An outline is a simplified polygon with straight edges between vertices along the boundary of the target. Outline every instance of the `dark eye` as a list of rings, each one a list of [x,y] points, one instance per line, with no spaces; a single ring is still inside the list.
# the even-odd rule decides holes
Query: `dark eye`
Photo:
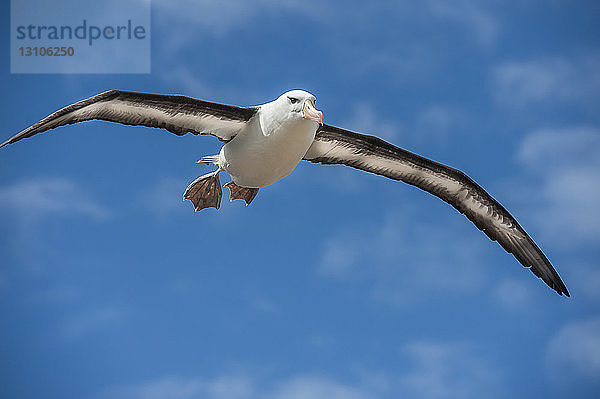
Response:
[[[291,104],[294,104],[298,102],[299,100],[297,98],[289,97],[287,98],[289,99]]]

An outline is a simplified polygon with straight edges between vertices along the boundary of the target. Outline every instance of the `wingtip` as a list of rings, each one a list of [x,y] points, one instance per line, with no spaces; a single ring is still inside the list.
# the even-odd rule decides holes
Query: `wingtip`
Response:
[[[1,148],[11,143],[11,140],[10,139],[6,141],[1,144],[0,143],[0,148]]]
[[[556,271],[553,269],[556,275],[556,289],[559,294],[562,295],[564,294],[566,297],[570,298],[571,296],[566,286]]]
[[[557,281],[554,281],[552,285],[549,286],[556,291],[560,296],[565,296],[569,298],[571,297],[571,296],[568,290],[563,282],[559,277]]]

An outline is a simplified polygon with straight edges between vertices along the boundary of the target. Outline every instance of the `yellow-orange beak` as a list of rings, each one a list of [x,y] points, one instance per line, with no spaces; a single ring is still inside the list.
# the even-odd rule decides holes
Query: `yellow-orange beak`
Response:
[[[312,100],[310,99],[309,99],[305,101],[303,109],[303,117],[310,120],[314,121],[322,125],[324,124],[324,117],[322,112],[317,110],[316,109]]]

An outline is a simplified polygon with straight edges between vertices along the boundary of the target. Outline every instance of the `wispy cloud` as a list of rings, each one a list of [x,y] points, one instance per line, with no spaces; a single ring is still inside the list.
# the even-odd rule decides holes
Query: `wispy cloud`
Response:
[[[231,376],[224,376],[218,377],[212,380],[207,380],[200,378],[184,378],[176,376],[169,376],[153,381],[114,388],[108,390],[99,396],[99,398],[124,399],[168,399],[172,398],[183,399],[201,398],[212,399],[218,399],[251,398],[255,397],[253,393],[255,389],[251,380],[245,377]]]
[[[575,58],[542,57],[529,60],[511,61],[500,65],[493,70],[493,80],[494,96],[498,102],[513,107],[518,107],[531,104],[541,103],[589,100],[600,96],[600,57],[587,55]]]
[[[401,306],[426,297],[433,291],[446,293],[452,295],[460,295],[476,291],[486,279],[486,274],[482,254],[485,242],[485,237],[475,241],[470,237],[463,237],[454,233],[448,226],[433,226],[413,219],[407,214],[388,214],[380,224],[345,226],[325,244],[318,270],[321,275],[352,283],[369,284],[374,297],[389,303]]]
[[[426,144],[428,148],[435,146],[445,146],[450,142],[466,131],[472,130],[468,125],[468,121],[473,118],[467,116],[467,112],[456,105],[444,104],[429,104],[415,114],[413,125],[410,129],[410,139]]]
[[[325,374],[311,373],[298,373],[276,378],[246,373],[225,373],[212,377],[193,376],[189,377],[175,376],[168,376],[154,380],[109,388],[96,397],[100,399],[139,399],[164,399],[168,398],[187,399],[195,398],[212,399],[368,399],[402,397],[430,399],[484,397],[499,396],[500,373],[478,355],[472,346],[461,344],[431,342],[411,342],[404,347],[401,355],[406,357],[406,372],[376,372],[372,370],[359,373],[349,382]]]
[[[10,186],[0,187],[0,208],[14,216],[26,219],[39,218],[55,215],[74,216],[82,216],[97,220],[104,220],[111,214],[107,209],[94,200],[72,181],[65,178],[48,178],[46,179],[39,179],[16,183]]]
[[[176,17],[180,21],[193,22],[192,28],[217,36],[221,36],[238,31],[253,22],[256,18],[288,12],[293,13],[294,16],[315,19],[321,18],[323,12],[315,12],[315,7],[317,3],[312,0],[308,0],[301,3],[291,0],[259,0],[250,2],[242,0],[232,0],[225,2],[217,0],[186,0],[175,2],[164,0],[153,0],[153,6],[170,16]]]
[[[137,196],[137,201],[141,207],[147,210],[158,217],[166,217],[178,212],[189,209],[183,202],[182,197],[185,188],[188,183],[183,178],[167,177],[162,177],[151,186],[140,191]]]
[[[170,92],[195,97],[208,98],[217,96],[215,89],[202,80],[198,73],[194,73],[192,69],[184,64],[176,64],[169,68],[167,73],[160,70],[156,72],[162,79],[166,85],[171,88]]]
[[[396,140],[397,141],[400,130],[398,123],[383,119],[381,116],[376,113],[373,106],[367,103],[356,103],[352,108],[351,114],[348,119],[341,125],[351,127],[352,130],[366,134],[375,135],[386,140],[392,141]]]
[[[492,397],[502,397],[500,390],[501,375],[498,371],[487,363],[483,357],[477,356],[472,348],[465,344],[454,344],[435,342],[414,342],[405,346],[404,351],[412,358],[414,365],[412,370],[401,378],[401,384],[405,387],[408,397],[417,397],[426,399]]]
[[[600,129],[586,127],[557,129],[543,129],[534,131],[525,137],[518,149],[518,158],[526,167],[534,181],[523,182],[524,193],[529,194],[528,203],[535,203],[534,214],[538,223],[549,237],[564,245],[580,244],[582,242],[595,242],[600,236],[600,210],[597,205],[600,201],[600,184],[597,180],[600,176]]]
[[[166,16],[173,17],[180,21],[186,21],[188,24],[193,21],[192,29],[201,29],[206,33],[210,33],[218,36],[226,34],[255,17],[258,10],[262,5],[260,1],[253,7],[252,2],[236,1],[221,2],[217,0],[202,0],[198,1],[190,0],[185,0],[177,2],[158,0],[153,0],[153,7],[158,10]]]
[[[301,376],[292,378],[280,384],[273,390],[273,394],[268,397],[275,399],[282,399],[286,398],[293,399],[311,398],[320,399],[361,399],[374,398],[375,396],[371,394],[364,388],[345,384],[331,379],[317,376]]]
[[[473,37],[482,45],[488,46],[494,43],[501,27],[494,16],[493,10],[490,9],[490,2],[482,1],[463,0],[450,2],[442,0],[430,0],[425,3],[433,14],[439,18],[453,22],[462,27],[467,27],[471,32]]]
[[[108,328],[124,320],[127,313],[125,309],[118,307],[109,307],[101,307],[93,309],[71,316],[65,320],[61,328],[62,335],[66,338],[71,339],[75,339],[90,333]]]
[[[445,1],[431,0],[422,3],[406,1],[390,2],[383,7],[374,7],[366,3],[357,3],[350,6],[337,3],[326,3],[313,0],[296,1],[292,0],[223,1],[213,0],[186,0],[174,2],[166,0],[154,0],[153,7],[162,17],[156,21],[165,36],[155,42],[160,47],[161,61],[167,63],[167,68],[156,68],[162,79],[173,82],[175,86],[213,97],[231,88],[223,87],[213,91],[209,82],[197,78],[202,66],[198,65],[192,70],[181,68],[181,60],[191,52],[202,51],[198,46],[199,38],[217,41],[225,41],[233,35],[242,35],[246,32],[255,32],[257,26],[268,26],[275,31],[286,28],[278,25],[281,21],[292,21],[305,27],[288,40],[301,41],[319,40],[312,57],[327,57],[338,65],[340,73],[352,76],[362,76],[384,71],[393,81],[413,79],[416,75],[424,79],[438,56],[432,53],[431,46],[404,40],[389,41],[390,34],[380,37],[377,28],[381,24],[399,27],[393,31],[399,36],[419,30],[422,25],[434,23],[445,23],[453,30],[464,32],[466,40],[487,46],[494,42],[498,34],[499,26],[490,2],[460,0],[448,5]],[[272,45],[262,46],[258,41],[255,45],[258,57],[272,57]],[[436,38],[425,36],[418,39],[437,45]],[[242,98],[247,95],[242,89],[237,95]],[[159,70],[167,70],[168,74],[161,74]]]
[[[579,260],[581,254],[590,254],[590,249],[594,248],[600,237],[600,211],[597,205],[600,201],[600,130],[592,127],[566,127],[560,128],[538,129],[526,134],[517,149],[516,158],[522,165],[523,173],[506,183],[503,196],[511,199],[513,204],[522,209],[522,213],[528,216],[538,233],[534,238],[540,243],[542,248],[553,248],[555,254],[562,254],[563,265],[568,268],[569,275],[565,275],[568,285],[576,296],[584,296],[594,301],[600,298],[597,287],[600,280],[600,271],[596,264]],[[533,309],[537,296],[541,293],[528,291],[520,281],[506,280],[500,281],[492,293],[492,297],[503,307],[514,310],[527,311]],[[562,264],[555,264],[560,273]]]
[[[350,111],[345,117],[339,125],[356,132],[364,134],[374,135],[392,142],[398,142],[402,129],[399,123],[383,117],[377,113],[374,106],[365,102],[361,102],[350,105]],[[358,193],[363,189],[368,179],[364,179],[364,174],[354,169],[343,166],[304,164],[301,163],[300,167],[293,173],[298,174],[302,168],[311,169],[310,174],[310,178],[313,183],[317,183],[328,188],[333,188],[340,192],[348,194],[354,194]],[[328,250],[332,252],[337,250],[333,246]]]
[[[439,135],[446,132],[454,122],[457,111],[450,107],[439,104],[435,104],[426,107],[417,115],[417,125],[420,131],[427,131],[433,135]]]
[[[217,36],[221,36],[238,30],[260,18],[288,13],[297,18],[302,18],[325,25],[333,25],[341,23],[351,14],[357,17],[375,11],[375,7],[352,7],[330,6],[314,0],[299,2],[292,0],[259,0],[251,2],[240,0],[233,0],[226,2],[215,0],[185,0],[174,3],[166,0],[153,0],[153,6],[168,14],[176,17],[180,20],[190,20],[194,22],[194,27]],[[499,28],[489,1],[482,1],[460,0],[449,4],[441,0],[430,0],[421,5],[403,1],[393,2],[390,7],[384,8],[387,13],[391,12],[400,16],[407,13],[412,17],[419,16],[426,18],[436,17],[441,20],[447,20],[455,23],[461,27],[467,27],[481,43],[488,44],[496,38]],[[372,18],[368,18],[363,22],[367,22]]]
[[[492,292],[492,298],[503,307],[509,310],[518,311],[527,311],[533,308],[533,304],[535,296],[533,291],[538,292],[543,292],[540,290],[532,290],[530,285],[524,280],[506,279],[499,282],[495,289]]]
[[[583,295],[585,296],[595,303],[600,303],[600,263],[591,261],[593,262],[579,262],[571,263],[569,266],[572,284],[575,292],[579,295]]]
[[[172,398],[183,399],[201,398],[208,399],[291,399],[309,398],[314,399],[365,399],[374,397],[366,393],[361,389],[319,376],[296,376],[270,384],[259,384],[258,379],[244,375],[223,375],[210,379],[197,377],[185,378],[174,376],[165,377],[154,381],[109,389],[104,393],[99,395],[99,399],[105,398],[116,399],[168,399]]]
[[[27,297],[27,302],[36,307],[42,306],[55,305],[63,306],[67,303],[71,303],[80,298],[81,296],[81,290],[76,287],[68,285],[60,285],[45,290],[41,290],[33,293]]]
[[[260,296],[252,299],[251,303],[253,308],[258,311],[264,313],[273,313],[278,312],[279,308],[274,302],[270,300]]]
[[[10,232],[6,238],[7,249],[5,253],[9,262],[19,258],[19,263],[32,271],[39,271],[43,269],[41,259],[48,260],[54,253],[54,249],[48,243],[48,239],[45,235],[45,225],[51,221],[70,219],[81,219],[99,222],[106,220],[113,214],[104,206],[95,200],[77,184],[67,178],[46,178],[20,182],[0,188],[0,213],[3,219],[5,230]],[[40,258],[39,253],[43,249],[44,257]]]
[[[600,379],[600,318],[594,318],[592,319],[569,323],[562,327],[554,337],[548,343],[546,354],[546,365],[553,381],[557,382],[564,383],[574,380],[586,379],[591,381]]]

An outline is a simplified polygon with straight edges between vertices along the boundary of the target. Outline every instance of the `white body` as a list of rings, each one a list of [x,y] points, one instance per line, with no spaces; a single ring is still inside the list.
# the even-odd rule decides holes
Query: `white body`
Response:
[[[248,122],[247,128],[240,132],[230,141],[224,145],[220,152],[218,162],[219,167],[229,173],[234,183],[242,187],[255,188],[263,187],[273,183],[290,174],[306,153],[313,142],[319,123],[304,117],[302,111],[306,99],[314,103],[314,97],[308,93],[294,90],[283,95],[275,101],[262,105],[255,116]],[[297,105],[289,102],[290,93],[296,96],[302,96]]]

